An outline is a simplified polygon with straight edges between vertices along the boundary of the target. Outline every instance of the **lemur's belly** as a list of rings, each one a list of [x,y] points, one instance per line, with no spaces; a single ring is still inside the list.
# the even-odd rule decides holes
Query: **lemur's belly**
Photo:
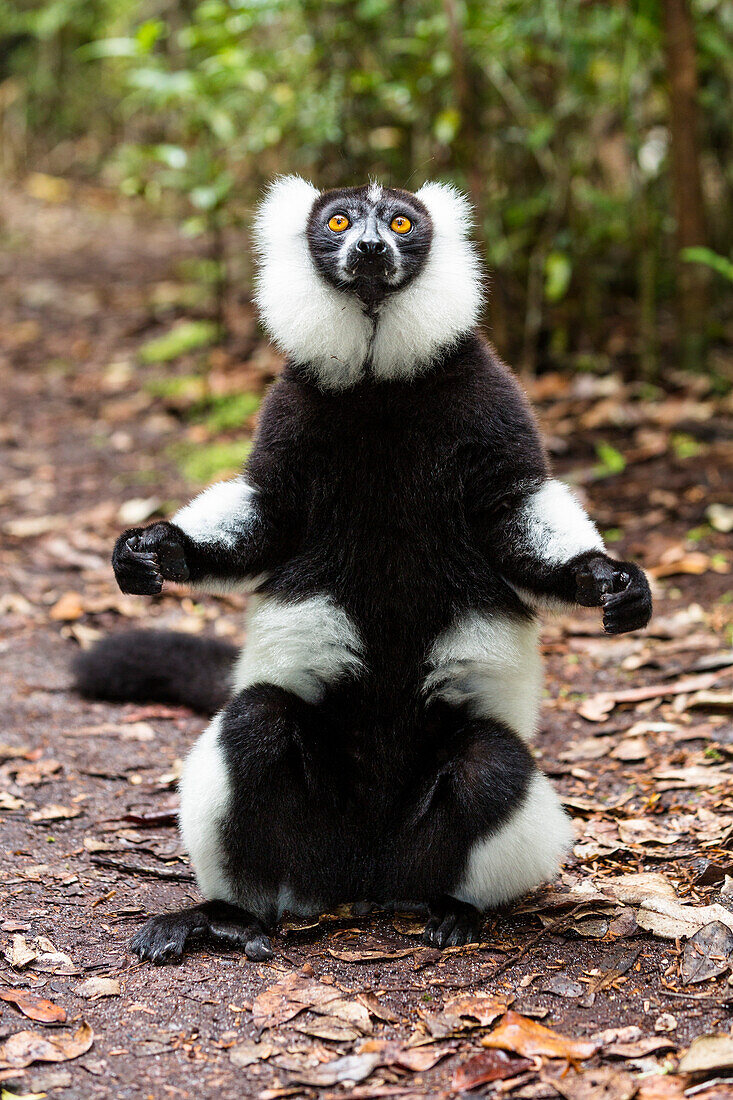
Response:
[[[535,621],[517,618],[506,614],[472,610],[460,615],[452,625],[438,633],[412,662],[420,683],[416,685],[426,698],[435,694],[450,703],[468,704],[475,714],[505,723],[523,739],[530,740],[535,731],[542,689],[542,670],[539,652],[539,626]],[[371,652],[354,621],[332,596],[320,595],[293,601],[274,596],[253,596],[247,619],[246,641],[235,670],[233,685],[237,693],[257,683],[269,683],[284,688],[310,703],[321,703],[329,689],[348,679],[368,679],[373,664],[384,660],[385,654]]]

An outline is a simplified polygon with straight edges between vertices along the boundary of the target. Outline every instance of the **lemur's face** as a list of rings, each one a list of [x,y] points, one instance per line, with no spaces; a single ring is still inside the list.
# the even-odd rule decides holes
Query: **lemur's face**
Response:
[[[340,290],[351,291],[368,306],[376,306],[391,293],[404,288],[422,271],[429,253],[433,234],[432,222],[427,209],[415,195],[399,189],[389,189],[373,185],[327,191],[319,195],[312,208],[307,225],[308,246],[316,268],[329,283]]]

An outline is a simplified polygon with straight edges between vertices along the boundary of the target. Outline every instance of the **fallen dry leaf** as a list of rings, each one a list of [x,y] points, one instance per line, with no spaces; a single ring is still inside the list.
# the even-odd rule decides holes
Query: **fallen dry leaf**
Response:
[[[681,967],[681,979],[683,985],[697,984],[724,973],[733,966],[733,930],[718,920],[704,926],[689,939],[685,945]]]
[[[690,1046],[682,1055],[679,1062],[679,1072],[685,1074],[696,1074],[709,1073],[713,1071],[733,1069],[733,1035],[729,1034],[715,1033],[700,1036],[693,1041]]]
[[[543,1079],[550,1083],[553,1089],[567,1100],[632,1100],[638,1090],[638,1081],[631,1074],[608,1067],[586,1068],[580,1073],[573,1069],[556,1074],[544,1073]]]
[[[588,721],[603,722],[617,705],[625,703],[636,703],[654,699],[706,690],[714,686],[720,677],[721,672],[712,672],[684,678],[675,682],[666,682],[654,685],[623,689],[613,692],[601,692],[586,699],[577,707],[577,713]]]
[[[733,914],[719,904],[704,906],[687,905],[670,898],[657,897],[645,899],[637,913],[637,921],[640,927],[664,939],[690,938],[708,924],[718,920],[733,931]]]
[[[77,807],[69,807],[59,804],[49,804],[33,812],[29,816],[29,821],[36,823],[54,822],[60,820],[72,819],[80,816],[81,810]]]
[[[87,1023],[83,1022],[73,1035],[64,1034],[47,1035],[39,1032],[21,1031],[9,1037],[4,1043],[0,1044],[0,1068],[21,1069],[35,1062],[62,1062],[75,1059],[90,1049],[94,1040],[93,1030]]]
[[[31,962],[38,957],[39,951],[29,946],[24,935],[17,934],[12,937],[10,947],[4,950],[4,955],[9,964],[16,970],[20,970],[26,967]]]
[[[291,1082],[316,1087],[326,1087],[347,1082],[357,1083],[368,1078],[381,1063],[381,1056],[377,1053],[342,1056],[313,1069],[296,1070],[292,1072]]]
[[[319,1014],[333,1016],[354,1026],[363,1034],[371,1034],[372,1026],[368,1010],[358,1001],[345,999],[343,992],[336,987],[318,981],[299,972],[293,972],[258,995],[253,1004],[253,1021],[258,1030],[277,1027],[298,1015],[302,1011],[309,1009]]]
[[[119,996],[121,991],[120,984],[118,980],[112,978],[98,977],[90,977],[76,986],[75,991],[77,995],[90,1000],[96,1000],[105,997],[110,997]]]
[[[273,1044],[265,1041],[256,1042],[252,1040],[244,1040],[231,1047],[228,1052],[230,1061],[238,1068],[244,1068],[257,1062],[268,1059],[280,1049]]]
[[[13,1004],[27,1017],[33,1020],[44,1023],[63,1023],[66,1019],[66,1012],[64,1008],[36,995],[29,991],[18,989],[0,989],[0,1000]]]
[[[328,953],[333,957],[346,962],[373,962],[373,961],[394,959],[406,957],[414,953],[415,948],[410,948],[394,951],[378,949],[369,949],[360,951],[328,949]]]
[[[605,893],[610,893],[614,899],[624,904],[643,904],[648,898],[658,897],[676,899],[676,893],[675,888],[663,874],[655,872],[643,872],[618,876],[609,876],[596,880],[597,887]]]
[[[55,621],[62,621],[67,622],[76,620],[82,617],[85,610],[82,597],[78,592],[70,591],[64,594],[53,606],[49,612],[49,617]]]
[[[443,1009],[443,1016],[460,1018],[467,1017],[477,1020],[480,1025],[488,1026],[505,1013],[513,998],[509,997],[497,998],[487,994],[480,993],[473,995],[459,995],[452,998],[445,1003]]]
[[[511,1054],[498,1048],[474,1055],[463,1062],[455,1069],[452,1079],[452,1088],[456,1091],[470,1090],[492,1081],[509,1079],[533,1068],[535,1064],[533,1060]]]
[[[577,1040],[562,1035],[510,1009],[492,1032],[481,1039],[481,1046],[509,1050],[526,1057],[541,1056],[579,1061],[592,1057],[600,1048],[600,1042],[589,1040]]]

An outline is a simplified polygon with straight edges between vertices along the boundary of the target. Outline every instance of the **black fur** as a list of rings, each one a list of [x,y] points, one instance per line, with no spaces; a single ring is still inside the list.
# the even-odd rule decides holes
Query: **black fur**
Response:
[[[159,702],[185,706],[205,714],[213,714],[224,704],[230,693],[229,682],[231,672],[238,650],[230,644],[214,639],[167,631],[133,630],[105,638],[89,650],[80,652],[72,663],[77,689],[84,697],[119,702]]]
[[[603,607],[605,628],[614,633],[646,624],[651,610],[648,586],[640,569],[593,550],[551,567],[522,535],[521,509],[550,473],[531,410],[512,376],[476,334],[468,334],[411,381],[380,381],[370,375],[344,390],[326,390],[311,380],[307,365],[291,361],[264,403],[256,442],[245,473],[254,501],[235,532],[192,537],[174,522],[124,532],[114,549],[114,570],[124,592],[158,593],[165,579],[207,583],[257,577],[257,593],[293,606],[311,597],[326,597],[349,617],[360,638],[361,669],[323,684],[323,696],[313,703],[274,683],[255,682],[231,698],[220,715],[217,738],[229,789],[227,808],[218,826],[222,873],[241,933],[226,933],[256,954],[269,948],[262,938],[285,901],[327,907],[343,902],[411,900],[431,905],[426,941],[443,947],[477,937],[481,914],[457,898],[473,845],[499,831],[523,803],[537,772],[531,754],[515,731],[462,703],[425,692],[429,652],[437,637],[472,613],[522,624],[534,618],[528,594]],[[207,660],[198,638],[167,640],[163,672],[153,674],[149,635],[110,641],[83,658],[81,683],[89,695],[190,699],[192,673]],[[159,961],[179,955],[188,939],[215,934],[216,910],[202,907],[149,922],[132,944],[140,955]],[[333,280],[323,220],[346,199],[327,194],[315,203],[308,230],[312,253],[322,275]],[[203,703],[221,702],[233,652],[224,646],[211,666],[220,686]],[[420,233],[430,230],[410,195],[418,264]],[[112,669],[120,643],[127,654],[112,688],[101,685]],[[374,269],[362,277],[384,295],[386,275]],[[347,212],[358,217],[359,193]],[[408,202],[393,191],[390,203]]]

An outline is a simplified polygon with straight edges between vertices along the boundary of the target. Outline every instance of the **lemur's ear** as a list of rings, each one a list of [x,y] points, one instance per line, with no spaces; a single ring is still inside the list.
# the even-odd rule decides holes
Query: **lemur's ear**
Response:
[[[253,244],[261,258],[265,259],[274,245],[290,242],[304,234],[310,212],[319,192],[311,183],[296,175],[277,177],[268,189],[256,213],[253,228]]]
[[[452,185],[438,182],[427,182],[415,195],[426,207],[433,223],[434,231],[447,239],[461,240],[469,236],[475,224],[475,215],[473,207],[467,196]]]

